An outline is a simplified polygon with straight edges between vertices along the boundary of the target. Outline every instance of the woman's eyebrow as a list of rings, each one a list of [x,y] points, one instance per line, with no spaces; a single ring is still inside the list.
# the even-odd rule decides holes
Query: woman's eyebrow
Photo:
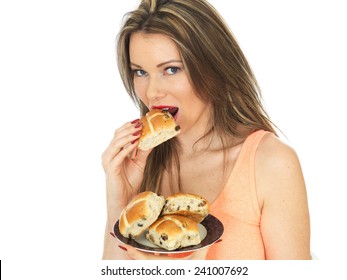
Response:
[[[171,59],[173,60],[169,60],[161,63],[157,65],[157,68],[159,68],[166,64],[173,63],[173,62],[176,63],[183,63],[181,62],[183,61],[179,60]],[[142,69],[142,67],[140,65],[130,62],[130,66],[137,67],[137,68]]]
[[[173,59],[174,60],[168,60],[170,61],[163,62],[157,65],[157,69],[158,68],[166,64],[173,63],[173,62],[177,62],[182,63],[182,61],[181,60],[177,60]]]
[[[143,68],[141,66],[134,63],[130,62],[130,66],[133,66],[139,68]]]

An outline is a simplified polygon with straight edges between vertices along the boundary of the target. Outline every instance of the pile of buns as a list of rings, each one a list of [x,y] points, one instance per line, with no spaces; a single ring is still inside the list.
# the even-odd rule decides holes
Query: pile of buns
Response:
[[[119,223],[119,231],[124,237],[131,238],[136,238],[148,230],[146,237],[152,243],[160,247],[170,251],[176,249],[199,244],[201,241],[198,224],[208,215],[209,209],[209,204],[207,200],[200,196],[192,194],[182,193],[174,194],[165,198],[149,191],[141,193],[134,197],[132,201],[124,208],[120,216]]]

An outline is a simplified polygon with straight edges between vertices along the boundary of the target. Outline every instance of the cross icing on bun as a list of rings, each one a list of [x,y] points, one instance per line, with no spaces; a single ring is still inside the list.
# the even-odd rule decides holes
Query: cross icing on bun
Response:
[[[167,215],[161,217],[154,223],[149,227],[149,231],[146,238],[155,244],[167,250],[174,250],[180,248],[199,244],[201,240],[198,227],[198,223],[191,219],[183,216],[177,215]]]
[[[140,137],[139,142],[138,149],[145,151],[157,146],[166,141],[174,137],[180,133],[180,127],[176,124],[175,120],[172,116],[167,109],[152,109],[144,116],[140,120],[143,126],[142,133]]]
[[[146,230],[150,225],[156,221],[160,214],[165,201],[164,197],[158,195],[152,192],[148,191],[147,192],[143,192],[134,197],[132,201],[123,210],[120,216],[119,225],[119,232],[125,237],[129,238],[138,236]]]

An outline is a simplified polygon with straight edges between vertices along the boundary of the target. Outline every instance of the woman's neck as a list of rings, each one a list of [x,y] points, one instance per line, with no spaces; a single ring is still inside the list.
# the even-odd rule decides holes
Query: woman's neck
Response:
[[[207,128],[199,133],[187,133],[178,138],[179,146],[178,152],[180,156],[185,158],[194,157],[210,151],[215,151],[223,149],[223,144],[220,138],[217,134],[213,128]]]

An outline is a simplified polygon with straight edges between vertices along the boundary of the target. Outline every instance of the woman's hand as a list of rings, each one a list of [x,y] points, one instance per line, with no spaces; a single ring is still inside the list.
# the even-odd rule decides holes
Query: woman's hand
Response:
[[[117,205],[117,208],[122,209],[126,206],[129,201],[139,190],[143,177],[143,173],[147,158],[150,152],[137,151],[136,150],[143,125],[137,120],[134,121],[127,123],[116,130],[112,140],[102,157],[102,164],[105,172],[106,178],[107,197],[108,207]],[[131,155],[137,152],[136,158],[131,156]]]
[[[141,134],[142,125],[138,120],[126,123],[115,131],[113,139],[105,151],[102,156],[102,163],[106,177],[107,214],[107,220],[105,232],[103,259],[127,259],[127,254],[118,248],[118,242],[110,236],[109,232],[113,232],[113,226],[118,219],[122,210],[139,190],[143,178],[143,174],[147,158],[151,150],[145,152],[140,150],[137,151],[138,140]],[[131,156],[137,153],[136,156]]]

